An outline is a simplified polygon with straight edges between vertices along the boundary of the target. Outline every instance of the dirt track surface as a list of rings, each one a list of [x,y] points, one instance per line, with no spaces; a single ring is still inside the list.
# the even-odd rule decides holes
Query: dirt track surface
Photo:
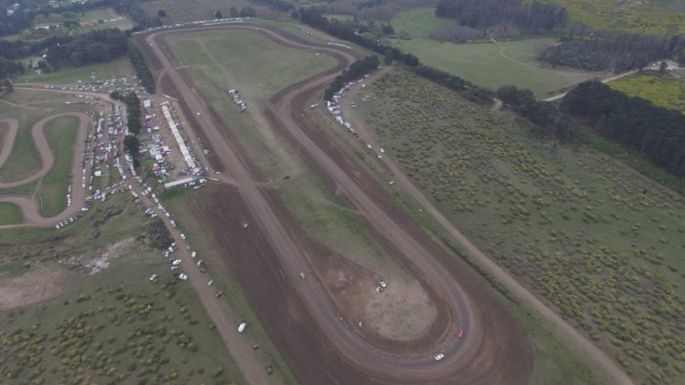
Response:
[[[238,186],[235,190],[228,187],[197,207],[198,220],[205,225],[219,247],[225,250],[228,262],[241,280],[252,304],[301,382],[307,385],[334,383],[355,385],[374,384],[526,384],[532,367],[532,348],[515,320],[479,278],[441,247],[404,213],[393,205],[381,186],[346,153],[323,132],[302,116],[308,98],[321,90],[333,77],[354,60],[349,52],[328,46],[317,46],[262,27],[243,25],[187,28],[149,34],[145,39],[163,70],[167,82],[162,82],[165,93],[179,96],[186,116],[192,116],[203,142],[211,144],[216,169],[225,169]],[[406,343],[372,340],[357,332],[346,322],[344,314],[338,314],[320,279],[300,279],[299,272],[306,271],[321,257],[284,208],[276,195],[258,187],[255,181],[259,176],[241,151],[189,83],[176,69],[159,36],[169,33],[232,28],[248,29],[264,34],[276,42],[294,48],[315,50],[339,59],[336,67],[286,88],[275,95],[265,113],[274,128],[282,132],[327,184],[347,204],[363,214],[362,218],[370,233],[397,256],[399,262],[416,276],[442,312],[441,324],[419,340]],[[431,356],[439,351],[447,353],[444,360],[436,363]],[[256,225],[242,230],[237,226],[244,218]],[[456,336],[457,324],[467,333],[461,341]]]
[[[480,265],[485,267],[490,274],[509,289],[519,299],[525,304],[539,313],[542,317],[555,326],[556,330],[568,340],[572,342],[578,347],[597,365],[614,380],[616,384],[629,385],[634,385],[632,379],[604,352],[547,306],[518,282],[504,269],[497,264],[476,246],[445,217],[421,191],[417,188],[400,167],[396,164],[391,156],[385,155],[381,161],[393,175],[396,183],[412,196],[416,200],[426,213],[430,214],[451,236],[459,242]],[[361,89],[359,86],[354,86],[345,96],[340,104],[343,115],[368,142],[377,148],[381,147],[362,119],[358,117],[349,103]],[[501,105],[501,101],[495,100],[496,106],[492,111],[496,111]],[[366,84],[376,79],[373,75]]]
[[[72,148],[72,161],[70,174],[72,205],[56,216],[50,217],[43,217],[40,212],[40,208],[33,195],[0,195],[0,202],[5,202],[17,205],[22,213],[22,224],[1,226],[0,229],[18,227],[50,227],[78,213],[85,202],[86,192],[81,183],[83,172],[82,164],[88,125],[90,117],[84,113],[76,112],[67,112],[48,116],[37,122],[31,129],[32,137],[40,158],[40,167],[31,175],[23,179],[9,182],[0,181],[0,188],[8,188],[20,186],[43,178],[50,170],[54,166],[55,158],[45,136],[44,130],[47,123],[54,119],[67,116],[72,116],[79,119],[77,138]],[[2,148],[0,148],[0,168],[5,162],[11,153],[18,130],[18,120],[7,120],[9,124],[10,129],[3,139]],[[86,169],[86,175],[90,171]]]

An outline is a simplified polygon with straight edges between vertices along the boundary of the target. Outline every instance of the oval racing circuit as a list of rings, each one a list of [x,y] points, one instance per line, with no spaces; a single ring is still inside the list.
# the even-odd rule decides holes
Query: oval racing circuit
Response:
[[[223,171],[231,177],[256,226],[268,241],[297,296],[315,324],[316,332],[298,343],[310,347],[311,358],[291,355],[292,343],[273,336],[290,332],[285,325],[268,324],[267,329],[300,381],[308,385],[322,385],[308,379],[328,378],[331,383],[355,385],[374,384],[467,384],[508,385],[527,384],[533,365],[533,351],[527,337],[513,317],[483,280],[455,256],[447,251],[396,206],[380,184],[320,128],[306,118],[307,102],[329,84],[334,77],[356,59],[349,51],[342,48],[311,43],[277,30],[249,24],[214,24],[209,26],[193,26],[153,32],[141,35],[159,62],[160,71],[173,87],[163,91],[178,94],[183,107],[196,122],[191,129],[205,138],[214,156],[214,169]],[[294,49],[311,50],[328,55],[338,60],[335,67],[291,85],[272,96],[264,113],[273,129],[283,135],[331,190],[355,212],[362,213],[360,218],[374,238],[391,249],[400,264],[421,284],[437,307],[439,315],[427,334],[411,342],[373,341],[356,332],[342,319],[319,279],[300,279],[299,274],[311,266],[310,257],[278,214],[280,201],[269,198],[268,192],[258,185],[259,179],[247,160],[191,84],[177,69],[162,37],[167,34],[209,30],[227,31],[233,29],[249,30],[263,34],[275,42]],[[435,353],[444,353],[444,360],[434,361]],[[464,332],[464,339],[456,337],[460,329]],[[321,375],[310,375],[309,371],[319,371]],[[218,233],[224,229],[207,229]]]

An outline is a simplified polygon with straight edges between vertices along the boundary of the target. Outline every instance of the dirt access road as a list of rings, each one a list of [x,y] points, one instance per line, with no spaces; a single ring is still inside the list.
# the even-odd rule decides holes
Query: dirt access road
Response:
[[[236,243],[220,241],[235,236],[230,231],[241,218],[222,215],[223,208],[248,217],[258,226],[250,226],[250,233],[239,238],[255,240],[250,252],[250,264],[265,267],[252,276],[237,274],[245,288],[255,287],[261,293],[270,293],[269,297],[259,296],[246,289],[252,303],[263,321],[280,315],[278,323],[265,322],[267,329],[302,383],[316,385],[324,383],[357,384],[526,384],[532,367],[532,349],[517,323],[480,279],[438,245],[400,210],[393,205],[381,186],[346,153],[342,151],[317,127],[301,117],[307,100],[354,60],[348,51],[328,46],[313,45],[278,31],[249,25],[231,26],[214,25],[206,27],[189,27],[153,33],[144,36],[168,82],[162,82],[165,93],[178,96],[186,115],[192,119],[204,143],[211,143],[213,169],[224,170],[233,177],[238,187],[235,193],[227,190],[208,205],[206,213],[198,210],[198,221],[211,224],[206,231],[226,247],[227,261],[233,267],[231,249],[237,248]],[[285,135],[333,191],[358,212],[365,213],[362,218],[370,232],[392,246],[399,261],[411,271],[446,315],[443,329],[435,330],[418,343],[397,344],[397,349],[389,350],[355,332],[337,311],[318,279],[300,279],[299,272],[308,271],[316,257],[298,236],[296,222],[288,219],[279,200],[254,182],[259,176],[209,108],[172,63],[172,58],[158,38],[164,34],[237,28],[252,30],[291,48],[315,50],[339,60],[336,67],[286,88],[274,96],[265,114],[274,127]],[[435,363],[432,354],[412,355],[413,350],[424,345],[439,348],[447,354],[444,360]],[[466,332],[467,338],[459,339],[452,333],[457,320]],[[281,306],[282,293],[290,295],[284,300],[288,306]]]
[[[506,287],[527,306],[537,311],[542,317],[555,326],[556,331],[578,347],[611,377],[616,384],[629,385],[634,385],[633,381],[615,361],[595,345],[586,337],[568,323],[523,286],[504,269],[497,264],[476,246],[448,220],[418,188],[395,162],[392,157],[387,154],[380,161],[392,174],[396,183],[416,200],[425,212],[431,215],[452,237],[458,241],[481,266],[485,267],[490,274]],[[365,123],[355,112],[350,103],[358,93],[362,91],[361,83],[351,88],[340,103],[342,114],[368,143],[372,144],[376,148],[382,147]],[[382,72],[373,75],[365,82],[367,86],[386,72]],[[628,76],[623,74],[619,77]]]
[[[55,157],[45,136],[45,125],[55,119],[68,116],[76,117],[79,121],[77,137],[72,149],[72,162],[70,170],[72,205],[59,214],[50,218],[41,216],[39,205],[33,195],[0,195],[0,202],[12,203],[18,206],[22,213],[22,224],[0,226],[1,229],[20,227],[50,227],[73,216],[79,212],[85,203],[86,192],[81,182],[83,175],[88,175],[91,166],[86,167],[86,174],[83,173],[84,152],[87,135],[88,124],[91,120],[87,114],[78,112],[67,112],[44,117],[33,126],[31,130],[32,137],[40,158],[40,168],[24,179],[8,182],[0,181],[0,189],[16,187],[39,180],[49,172],[55,163]],[[12,119],[3,120],[9,124],[9,130],[4,136],[2,146],[0,150],[0,167],[2,167],[10,155],[18,132],[19,122]],[[21,90],[36,91],[45,91],[30,88]],[[87,166],[92,162],[86,162]]]

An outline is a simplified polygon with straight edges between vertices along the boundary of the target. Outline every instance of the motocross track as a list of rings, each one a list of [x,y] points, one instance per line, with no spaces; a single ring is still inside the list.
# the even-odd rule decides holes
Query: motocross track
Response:
[[[14,194],[0,195],[0,202],[12,203],[19,207],[22,213],[22,224],[0,226],[0,229],[29,226],[34,227],[50,227],[73,216],[80,211],[85,201],[86,193],[80,182],[84,174],[82,165],[88,126],[90,118],[87,114],[78,112],[65,112],[44,117],[31,128],[32,137],[40,158],[40,167],[32,174],[22,179],[9,182],[0,181],[0,189],[16,187],[39,180],[45,176],[54,165],[55,157],[45,136],[45,127],[51,120],[67,116],[76,117],[79,121],[77,137],[72,149],[72,160],[70,175],[72,205],[59,214],[50,218],[41,216],[39,205],[34,196]],[[0,168],[10,156],[19,128],[19,121],[12,119],[6,119],[1,121],[8,124],[9,129],[2,139],[0,150]]]
[[[355,59],[348,51],[303,41],[279,31],[247,25],[191,27],[144,35],[145,47],[150,47],[164,77],[160,83],[165,93],[178,97],[185,114],[203,142],[209,145],[213,169],[224,170],[235,180],[237,187],[223,186],[201,202],[193,202],[198,219],[224,255],[247,294],[252,305],[298,378],[304,385],[341,384],[357,385],[374,384],[526,384],[532,369],[533,353],[529,341],[513,317],[484,283],[455,256],[446,251],[396,206],[378,182],[319,128],[304,117],[308,99],[317,93]],[[336,195],[358,213],[372,236],[397,258],[398,262],[411,272],[428,293],[440,312],[428,333],[414,341],[401,343],[373,337],[352,327],[335,305],[318,270],[322,260],[334,260],[330,253],[309,240],[272,191],[258,187],[260,175],[236,146],[229,130],[224,129],[215,116],[173,64],[173,57],[159,37],[166,34],[205,30],[223,30],[236,28],[254,30],[285,46],[300,49],[311,49],[338,59],[338,65],[280,91],[272,97],[265,115],[274,128],[284,135]],[[304,281],[298,276],[300,271],[315,272]],[[434,362],[433,355],[438,352],[446,353],[442,361]],[[244,220],[257,225],[244,229],[238,225]],[[459,327],[465,331],[465,339],[455,337]]]

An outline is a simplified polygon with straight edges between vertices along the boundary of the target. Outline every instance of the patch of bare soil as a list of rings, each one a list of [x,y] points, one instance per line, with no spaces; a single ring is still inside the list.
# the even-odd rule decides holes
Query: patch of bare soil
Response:
[[[68,273],[62,269],[56,268],[44,268],[38,270],[30,271],[20,276],[2,279],[0,279],[0,310],[9,310],[45,301],[55,297],[64,292],[67,286],[68,278]]]
[[[129,249],[135,242],[135,238],[127,238],[111,245],[100,254],[90,259],[83,255],[76,255],[61,259],[60,262],[64,265],[75,268],[84,273],[90,275],[96,274],[108,268],[112,259],[116,259]]]
[[[437,310],[434,303],[430,299],[428,295],[418,282],[398,282],[390,282],[383,292],[373,290],[366,303],[363,326],[369,328],[385,338],[400,341],[409,341],[417,339],[427,332],[437,316]]]

